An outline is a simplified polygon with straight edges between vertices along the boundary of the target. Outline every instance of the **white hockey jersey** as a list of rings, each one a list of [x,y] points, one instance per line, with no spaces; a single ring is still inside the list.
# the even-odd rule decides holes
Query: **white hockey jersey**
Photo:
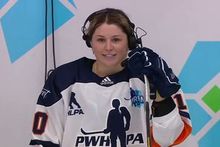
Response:
[[[100,77],[91,71],[94,60],[85,57],[75,61],[61,66],[56,69],[52,73],[47,80],[39,97],[37,103],[32,132],[33,137],[29,145],[38,145],[42,147],[128,147],[148,147],[149,145],[147,141],[147,127],[145,102],[150,98],[146,97],[150,94],[146,92],[143,76],[132,76],[126,68],[120,72],[106,77]],[[186,104],[181,92],[177,92],[172,98],[175,102],[175,105],[169,113],[163,116],[151,118],[151,142],[152,146],[167,146],[180,143],[191,133],[191,122]],[[152,101],[148,103],[152,106]]]

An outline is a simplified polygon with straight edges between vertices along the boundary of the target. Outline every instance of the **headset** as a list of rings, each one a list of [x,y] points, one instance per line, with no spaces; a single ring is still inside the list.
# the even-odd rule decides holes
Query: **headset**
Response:
[[[128,37],[128,45],[129,49],[133,49],[137,47],[138,45],[142,43],[141,38],[138,38],[137,33],[135,31],[135,24],[131,22],[127,15],[121,10],[112,8],[104,8],[106,9],[99,10],[95,12],[88,16],[83,25],[81,31],[82,29],[83,37],[82,35],[83,40],[85,40],[87,46],[91,48],[91,43],[90,45],[91,38],[92,37],[87,34],[87,29],[86,27],[87,23],[92,21],[95,17],[99,15],[103,15],[105,16],[113,13],[117,13],[123,16],[125,17],[123,18],[126,18],[129,25],[130,31],[128,31],[132,33],[130,33],[126,32],[126,33]]]

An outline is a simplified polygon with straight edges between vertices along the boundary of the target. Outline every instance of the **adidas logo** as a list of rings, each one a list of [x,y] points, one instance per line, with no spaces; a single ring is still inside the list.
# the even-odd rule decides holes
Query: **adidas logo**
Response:
[[[100,85],[111,85],[115,83],[112,81],[111,80],[109,77],[105,77],[101,82]]]

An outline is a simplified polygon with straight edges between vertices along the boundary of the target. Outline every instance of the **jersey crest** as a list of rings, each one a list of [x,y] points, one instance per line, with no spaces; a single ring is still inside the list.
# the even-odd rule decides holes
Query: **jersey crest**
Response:
[[[71,95],[69,104],[69,108],[68,115],[79,115],[84,114],[84,113],[81,107],[77,101],[75,97],[75,93],[73,92],[71,92]]]

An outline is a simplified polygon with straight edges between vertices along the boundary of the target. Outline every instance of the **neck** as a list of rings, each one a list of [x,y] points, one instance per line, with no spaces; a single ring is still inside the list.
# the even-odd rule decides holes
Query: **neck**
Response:
[[[105,77],[116,73],[121,71],[122,69],[123,71],[123,67],[120,66],[118,67],[113,66],[115,67],[109,67],[99,66],[96,60],[93,65],[93,68],[92,69],[94,73],[101,77]]]

